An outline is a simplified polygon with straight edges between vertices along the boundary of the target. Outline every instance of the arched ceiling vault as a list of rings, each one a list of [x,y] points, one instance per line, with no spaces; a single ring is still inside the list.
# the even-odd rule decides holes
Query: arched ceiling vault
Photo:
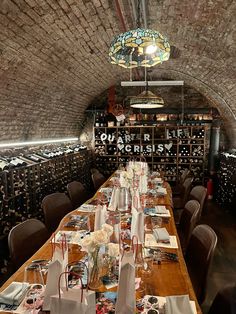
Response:
[[[129,71],[108,63],[108,51],[111,40],[122,31],[121,22],[116,9],[116,2],[120,4],[123,17],[127,29],[135,27],[131,0],[1,0],[0,5],[0,109],[1,141],[78,135],[78,122],[83,119],[84,111],[91,101],[111,85],[129,79]],[[236,72],[236,29],[236,2],[232,0],[200,0],[190,2],[186,0],[146,0],[148,26],[159,31],[169,39],[170,43],[180,51],[180,57],[172,59],[152,69],[152,79],[181,79],[207,97],[219,110],[223,118],[236,134],[236,86],[235,82]]]

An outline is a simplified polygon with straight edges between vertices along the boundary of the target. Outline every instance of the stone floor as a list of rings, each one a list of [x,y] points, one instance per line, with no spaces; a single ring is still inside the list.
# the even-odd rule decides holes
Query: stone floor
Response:
[[[232,211],[227,211],[222,209],[213,202],[212,201],[208,201],[204,210],[200,223],[204,223],[209,225],[213,228],[216,233],[218,237],[218,242],[215,254],[212,265],[210,270],[208,283],[207,294],[206,300],[202,306],[203,313],[207,314],[211,303],[215,296],[218,290],[226,285],[231,283],[236,282],[236,215],[231,214],[236,210],[232,207]]]

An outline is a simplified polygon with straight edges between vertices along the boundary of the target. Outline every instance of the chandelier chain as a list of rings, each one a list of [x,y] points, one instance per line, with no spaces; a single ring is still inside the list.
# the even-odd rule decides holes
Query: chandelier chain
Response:
[[[141,6],[140,2],[142,1],[138,0],[137,9],[137,19],[136,24],[137,22],[137,28],[140,28],[141,26],[141,11],[140,6]]]

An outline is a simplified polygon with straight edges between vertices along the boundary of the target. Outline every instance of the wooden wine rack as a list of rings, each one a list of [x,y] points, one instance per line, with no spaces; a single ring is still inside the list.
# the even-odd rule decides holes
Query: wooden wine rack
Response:
[[[31,217],[43,219],[41,204],[43,197],[51,193],[58,192],[66,192],[66,185],[73,180],[78,180],[84,184],[89,189],[91,184],[90,176],[91,178],[90,171],[92,159],[90,151],[86,150],[58,157],[24,167],[16,168],[0,172],[0,234],[7,234],[11,228],[19,222]]]
[[[163,171],[165,175],[166,180],[173,183],[179,180],[179,177],[184,169],[187,168],[193,172],[195,178],[196,184],[203,184],[207,160],[207,156],[209,147],[209,125],[205,124],[201,125],[194,125],[182,126],[170,124],[165,125],[110,127],[94,127],[94,146],[96,165],[105,175],[109,175],[121,165],[125,165],[127,161],[131,158],[141,154],[145,157],[151,169],[155,171]]]

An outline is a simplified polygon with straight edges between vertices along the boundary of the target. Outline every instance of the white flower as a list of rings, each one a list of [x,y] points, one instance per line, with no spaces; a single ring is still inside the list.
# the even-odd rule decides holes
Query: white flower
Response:
[[[100,245],[108,243],[109,239],[109,237],[106,231],[102,230],[98,230],[92,233],[91,234],[95,243],[98,245]]]
[[[126,170],[126,177],[128,180],[132,180],[133,176],[133,171],[132,170],[128,170],[127,172]]]
[[[103,224],[102,226],[102,230],[103,230],[109,235],[107,236],[111,236],[113,233],[113,227],[111,225],[107,224]]]
[[[119,244],[111,243],[109,243],[108,246],[108,255],[112,257],[117,257],[119,254]]]
[[[141,172],[141,168],[140,164],[136,164],[138,163],[134,164],[133,169],[136,174],[142,173]]]
[[[81,241],[80,244],[82,248],[82,250],[86,251],[87,252],[93,252],[95,250],[96,244],[94,241],[92,236],[90,235],[85,236]]]

